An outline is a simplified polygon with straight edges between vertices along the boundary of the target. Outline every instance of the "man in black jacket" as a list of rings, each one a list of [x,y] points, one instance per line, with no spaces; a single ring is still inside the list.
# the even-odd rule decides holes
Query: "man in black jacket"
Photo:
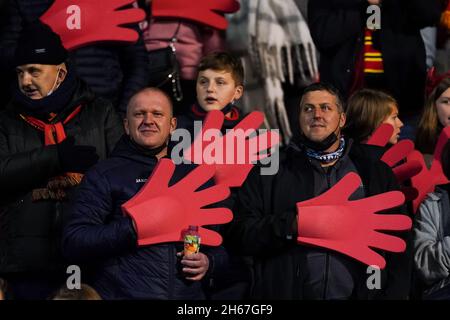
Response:
[[[127,104],[132,95],[147,85],[149,80],[148,67],[148,58],[144,45],[141,32],[137,25],[132,26],[139,34],[137,42],[132,44],[114,43],[107,43],[93,44],[76,49],[69,53],[69,57],[73,64],[73,69],[79,77],[85,81],[96,95],[112,101],[117,111],[124,115],[126,111]],[[0,66],[7,70],[11,67],[15,47],[23,26],[37,20],[47,11],[55,0],[8,0],[5,16],[8,20],[0,31]]]
[[[13,91],[13,100],[0,115],[0,223],[0,275],[7,279],[12,293],[16,299],[43,299],[63,283],[66,270],[60,251],[61,224],[65,216],[67,202],[75,186],[79,184],[83,173],[100,158],[106,158],[123,132],[122,124],[111,103],[95,97],[84,82],[76,77],[70,65],[66,63],[67,52],[62,45],[59,37],[44,25],[37,23],[26,28],[19,39],[15,57],[16,72],[18,81]]]
[[[440,14],[440,0],[317,0],[308,2],[308,22],[314,42],[320,53],[320,63],[319,68],[321,80],[332,84],[340,90],[346,98],[353,92],[364,86],[387,91],[395,97],[399,103],[399,108],[402,115],[408,119],[410,115],[418,114],[423,106],[426,72],[426,61],[424,44],[420,34],[420,29],[436,24],[439,20]],[[372,21],[371,17],[379,12],[365,13],[370,5],[377,5],[381,8],[378,17]],[[379,22],[382,24],[372,26],[372,22]],[[369,29],[375,26],[375,30]]]
[[[138,245],[139,231],[147,228],[128,216],[123,215],[121,206],[137,194],[151,175],[159,160],[167,157],[167,146],[170,135],[176,127],[176,120],[173,116],[173,108],[169,97],[159,89],[147,87],[131,98],[125,121],[126,134],[121,139],[112,153],[111,157],[92,168],[86,175],[80,187],[63,234],[63,249],[66,256],[73,262],[86,264],[85,269],[93,276],[88,280],[104,299],[206,299],[201,280],[209,279],[222,267],[227,256],[223,248],[210,248],[203,246],[197,254],[180,255],[183,248],[182,243],[174,242],[167,242],[148,245]],[[175,184],[186,176],[195,166],[182,164],[177,166],[169,184]],[[150,208],[146,216],[155,220],[155,214]]]
[[[242,254],[252,256],[254,261],[253,269],[254,279],[252,294],[255,299],[365,299],[378,297],[395,298],[405,298],[408,292],[408,287],[398,283],[404,274],[398,272],[396,264],[388,258],[387,267],[381,274],[381,288],[371,291],[367,286],[367,266],[349,256],[327,249],[297,244],[297,237],[302,230],[297,221],[302,214],[301,210],[297,212],[296,203],[321,195],[339,182],[343,177],[352,172],[359,174],[363,182],[351,196],[352,201],[399,188],[390,167],[370,156],[374,148],[369,146],[353,144],[351,140],[343,137],[341,130],[345,123],[345,116],[342,102],[336,89],[326,84],[313,84],[306,88],[300,104],[300,124],[301,132],[281,156],[279,171],[275,176],[259,175],[259,170],[252,171],[237,196],[237,203],[233,211],[234,217],[226,237],[226,242]]]

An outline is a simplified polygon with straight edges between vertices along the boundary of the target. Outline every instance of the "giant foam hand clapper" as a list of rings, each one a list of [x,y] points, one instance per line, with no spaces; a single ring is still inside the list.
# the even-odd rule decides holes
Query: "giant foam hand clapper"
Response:
[[[361,181],[358,175],[354,173],[349,173],[337,183],[334,187],[318,197],[297,203],[298,219],[298,243],[315,245],[337,251],[369,265],[374,265],[383,269],[386,263],[383,257],[371,248],[376,248],[393,252],[403,252],[406,247],[405,241],[397,237],[379,232],[376,230],[389,230],[396,231],[410,229],[412,224],[411,219],[405,215],[375,214],[375,212],[398,206],[404,203],[404,195],[398,191],[388,192],[362,199],[353,201],[348,200],[349,196],[360,186]]]
[[[380,159],[392,168],[398,182],[401,183],[411,178],[419,173],[422,169],[422,163],[416,160],[408,159],[408,157],[414,150],[414,144],[411,140],[405,139],[407,140],[402,140],[389,148]],[[391,124],[383,124],[378,128],[377,128],[371,137],[366,143],[370,145],[383,146],[387,146],[394,129]],[[402,186],[402,192],[405,194],[406,200],[412,200],[418,197],[418,191],[414,188]],[[403,159],[406,162],[398,165]]]
[[[145,19],[145,13],[143,10],[136,8],[119,9],[136,1],[134,0],[110,0],[104,1],[82,0],[56,0],[53,4],[43,15],[40,19],[44,23],[50,26],[52,30],[60,36],[64,46],[67,50],[71,50],[94,43],[101,41],[117,41],[133,43],[137,41],[138,37],[137,31],[121,26],[127,24],[136,23]]]
[[[230,191],[226,186],[213,186],[199,191],[195,191],[214,176],[215,171],[213,166],[203,165],[196,168],[176,184],[169,186],[169,182],[176,167],[170,159],[161,159],[148,181],[134,197],[122,205],[122,211],[133,219],[136,226],[139,246],[165,242],[182,241],[182,233],[191,225],[201,226],[208,225],[215,225],[227,223],[232,220],[232,214],[229,209],[221,208],[214,208],[204,209],[202,208],[228,198]],[[199,231],[204,245],[219,246],[223,239],[217,232],[200,227]]]
[[[257,111],[252,112],[239,122],[232,130],[228,130],[225,135],[215,139],[211,138],[215,132],[220,132],[224,119],[222,111],[214,110],[207,113],[201,132],[196,136],[194,141],[190,147],[183,154],[185,159],[197,164],[215,164],[216,168],[215,180],[217,184],[223,184],[230,187],[238,187],[242,185],[253,166],[253,162],[263,159],[269,156],[266,150],[271,148],[279,143],[280,137],[276,131],[270,130],[259,135],[249,136],[255,133],[264,121],[264,114]],[[209,156],[211,153],[207,150],[214,150],[214,156]]]
[[[152,0],[152,15],[155,17],[164,17],[181,18],[190,20],[213,27],[217,29],[226,30],[228,23],[223,14],[228,13],[233,13],[239,10],[240,6],[239,2],[235,0],[197,0],[193,1],[179,0]]]
[[[408,161],[417,161],[421,162],[423,167],[422,171],[411,179],[412,186],[418,190],[419,195],[413,202],[413,206],[414,212],[416,212],[421,203],[429,193],[434,191],[436,185],[446,184],[450,182],[443,172],[441,161],[441,157],[444,146],[450,138],[450,127],[445,127],[441,133],[436,146],[432,163],[430,169],[426,167],[423,155],[418,150],[408,156]]]

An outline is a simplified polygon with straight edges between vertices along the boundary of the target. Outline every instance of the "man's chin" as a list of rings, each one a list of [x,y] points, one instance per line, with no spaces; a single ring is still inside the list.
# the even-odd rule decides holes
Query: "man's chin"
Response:
[[[40,93],[39,92],[29,93],[22,91],[22,94],[29,98],[29,99],[36,100],[42,99],[42,97]]]

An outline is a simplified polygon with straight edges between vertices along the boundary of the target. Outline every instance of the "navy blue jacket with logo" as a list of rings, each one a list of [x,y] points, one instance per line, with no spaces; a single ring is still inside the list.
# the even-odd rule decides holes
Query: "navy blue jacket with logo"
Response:
[[[68,260],[83,266],[82,271],[90,278],[81,280],[90,283],[104,299],[205,299],[204,287],[214,274],[223,272],[222,267],[226,268],[226,253],[220,246],[216,248],[203,246],[200,250],[208,256],[210,265],[207,275],[202,282],[185,280],[181,272],[181,265],[175,253],[182,251],[182,243],[167,243],[138,247],[132,220],[121,212],[121,205],[134,196],[145,183],[157,163],[157,159],[140,152],[127,136],[122,136],[110,158],[93,167],[85,176],[76,196],[63,233],[63,251]],[[178,165],[171,180],[170,186],[185,177],[195,166],[191,165]]]

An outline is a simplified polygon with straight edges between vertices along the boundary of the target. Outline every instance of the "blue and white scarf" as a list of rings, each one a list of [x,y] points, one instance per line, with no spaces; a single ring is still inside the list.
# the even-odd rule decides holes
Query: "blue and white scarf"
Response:
[[[322,163],[329,163],[337,160],[342,157],[345,147],[345,141],[344,137],[340,137],[340,143],[338,149],[335,151],[330,153],[319,151],[314,150],[309,148],[306,148],[306,155],[310,158],[316,159],[317,160]]]

